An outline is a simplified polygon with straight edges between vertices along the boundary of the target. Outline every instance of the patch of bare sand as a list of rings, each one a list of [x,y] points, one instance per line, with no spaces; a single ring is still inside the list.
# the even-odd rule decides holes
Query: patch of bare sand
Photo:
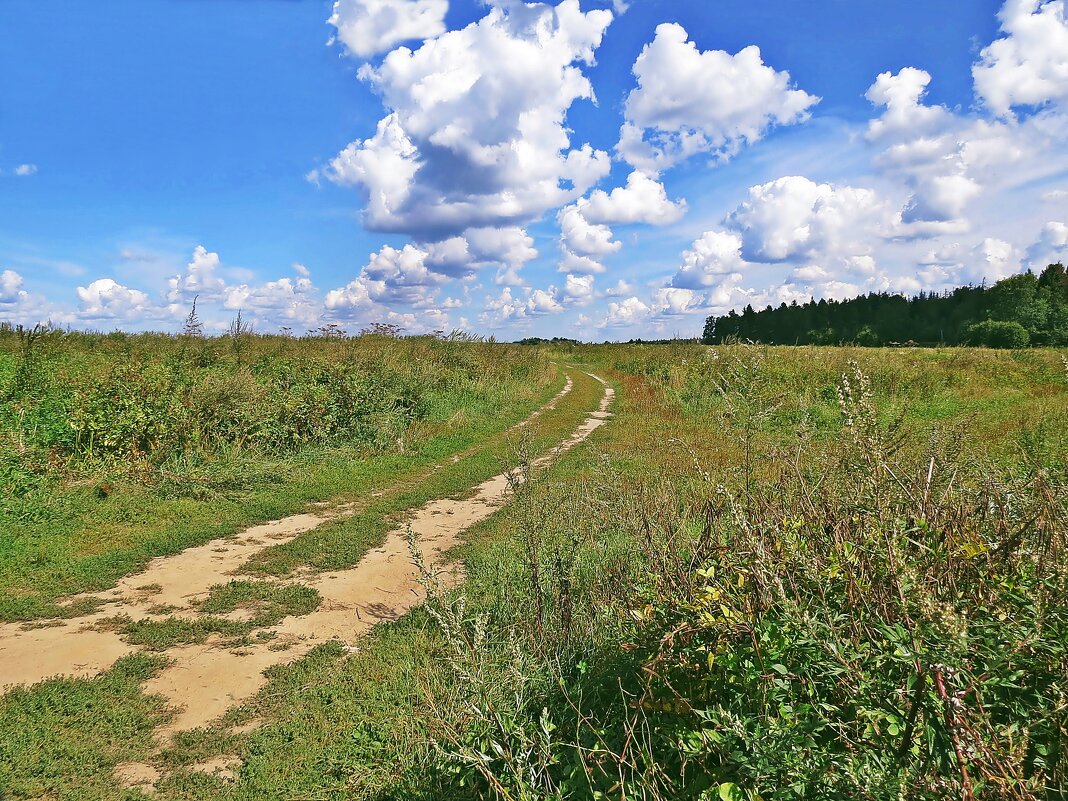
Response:
[[[0,689],[14,685],[30,685],[52,677],[92,677],[108,669],[119,659],[140,649],[125,642],[116,627],[101,624],[112,618],[127,617],[134,621],[170,617],[196,618],[195,604],[206,597],[211,587],[228,582],[249,559],[266,548],[287,542],[329,520],[353,514],[357,504],[339,505],[322,503],[312,505],[316,513],[300,514],[249,528],[236,536],[218,539],[174,555],[153,559],[143,572],[122,578],[102,599],[106,602],[93,613],[69,619],[34,621],[32,626],[22,623],[0,624]],[[573,390],[573,380],[568,376],[563,390],[513,429],[522,428],[555,406]],[[100,594],[81,594],[60,603],[67,606]],[[240,619],[242,614],[236,612],[231,619]]]
[[[152,765],[134,762],[118,764],[114,769],[113,774],[120,785],[128,789],[135,789],[144,792],[152,792],[155,784],[161,777],[160,771]]]
[[[0,625],[0,687],[17,684],[32,684],[54,676],[89,677],[110,668],[119,658],[139,650],[122,639],[121,632],[100,624],[111,617],[126,616],[133,620],[167,617],[195,617],[194,603],[206,597],[211,587],[231,580],[238,569],[252,556],[271,545],[287,541],[322,524],[329,516],[302,514],[254,527],[233,538],[214,541],[173,555],[152,560],[144,572],[123,578],[105,598],[105,603],[92,614],[67,620],[50,621],[49,627],[27,630],[15,623]],[[166,607],[174,607],[160,616],[152,610]],[[73,603],[85,596],[77,596],[64,603]]]
[[[226,782],[232,782],[236,780],[237,772],[243,763],[241,757],[234,755],[226,755],[189,766],[190,771],[211,775]]]

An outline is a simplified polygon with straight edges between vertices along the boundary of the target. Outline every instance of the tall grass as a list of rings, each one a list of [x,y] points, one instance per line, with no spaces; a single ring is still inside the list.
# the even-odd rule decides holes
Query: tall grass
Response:
[[[825,365],[810,359],[808,385],[788,380],[802,369],[798,352],[733,348],[657,355],[622,349],[603,354],[653,378],[682,437],[696,432],[727,443],[665,442],[656,458],[628,454],[598,463],[576,487],[530,484],[518,490],[509,555],[469,560],[471,584],[467,595],[438,594],[431,608],[444,640],[447,681],[436,680],[430,750],[414,784],[425,797],[520,799],[1055,799],[1068,795],[1068,457],[1064,436],[1067,391],[1052,353],[999,363],[999,372],[971,372],[987,355],[970,352],[944,373],[926,376],[894,356],[866,370],[846,353],[806,351],[838,365],[836,381],[824,386]],[[988,398],[984,387],[959,386],[973,380],[1000,383],[1016,366],[1031,373],[1030,391],[1053,400],[1050,427],[1030,423],[1009,436],[1004,415],[981,405],[963,413],[969,397]],[[956,383],[957,412],[932,427],[929,404],[943,402],[914,390],[924,380],[934,386]],[[912,404],[898,404],[903,379]],[[1009,442],[987,440],[998,429]],[[650,469],[658,459],[675,470]]]
[[[525,387],[543,384],[550,368],[542,353],[492,345],[465,337],[404,339],[374,335],[356,338],[255,336],[240,324],[230,334],[213,340],[194,336],[76,334],[55,330],[0,329],[0,488],[6,515],[32,515],[36,492],[49,480],[73,480],[133,473],[153,482],[182,475],[206,460],[249,452],[277,456],[310,445],[344,443],[374,453],[405,450],[414,439],[478,403],[499,402]]]

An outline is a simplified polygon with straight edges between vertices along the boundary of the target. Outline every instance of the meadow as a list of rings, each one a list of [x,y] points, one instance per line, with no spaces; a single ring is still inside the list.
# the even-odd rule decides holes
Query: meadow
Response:
[[[315,501],[361,496],[401,480],[443,456],[476,445],[526,415],[554,391],[555,376],[544,354],[465,340],[401,339],[386,336],[289,338],[256,336],[246,331],[220,338],[75,334],[52,330],[21,331],[0,329],[0,620],[34,619],[57,613],[55,598],[108,587],[155,556],[172,553],[252,523],[291,513]]]
[[[0,358],[6,436],[0,614],[29,623],[56,614],[55,600],[76,591],[105,588],[149,559],[318,501],[395,487],[354,517],[300,537],[248,568],[271,576],[350,565],[382,539],[385,524],[431,498],[459,494],[506,461],[527,477],[495,515],[475,525],[452,555],[467,579],[458,588],[425,571],[428,604],[395,622],[378,626],[354,648],[326,642],[298,661],[270,669],[267,687],[217,721],[158,746],[151,733],[173,713],[143,686],[169,659],[166,639],[93,679],[53,679],[0,697],[0,795],[16,799],[709,799],[1054,799],[1068,796],[1068,366],[1064,352],[672,345],[515,347],[480,342],[366,337],[337,341],[45,337],[36,356],[9,331]],[[609,380],[617,390],[612,421],[548,468],[530,466],[596,407],[600,387],[587,373]],[[152,789],[124,787],[112,771],[131,760],[152,764],[160,775]],[[566,375],[576,389],[520,436],[505,430],[559,391]],[[233,584],[205,601],[224,613],[253,588]],[[271,597],[262,624],[315,599]],[[236,761],[230,773],[198,769],[218,757]],[[434,474],[427,467],[460,452],[470,457]]]

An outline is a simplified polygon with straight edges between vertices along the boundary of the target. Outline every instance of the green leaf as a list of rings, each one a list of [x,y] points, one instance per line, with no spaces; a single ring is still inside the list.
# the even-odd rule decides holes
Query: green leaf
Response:
[[[735,783],[721,783],[718,789],[719,798],[723,801],[742,801],[742,794],[740,789]]]

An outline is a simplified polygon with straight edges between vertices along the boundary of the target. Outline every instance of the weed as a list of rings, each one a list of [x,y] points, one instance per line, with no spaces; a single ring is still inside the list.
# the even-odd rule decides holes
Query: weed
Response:
[[[172,617],[161,620],[124,621],[120,627],[129,643],[147,646],[150,650],[164,650],[179,644],[201,643],[216,634],[233,641],[246,636],[256,630],[272,626],[288,616],[309,614],[319,606],[321,598],[317,590],[299,585],[279,585],[263,582],[233,581],[227,584],[212,587],[207,598],[196,605],[199,616],[193,619]],[[219,617],[239,611],[246,613],[241,619]]]

